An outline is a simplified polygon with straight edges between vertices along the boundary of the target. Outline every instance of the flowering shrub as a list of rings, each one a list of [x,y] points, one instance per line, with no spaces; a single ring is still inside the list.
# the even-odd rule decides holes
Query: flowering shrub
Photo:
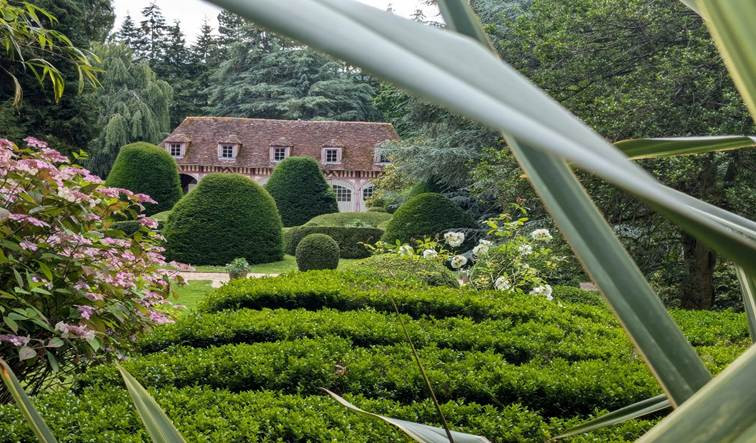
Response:
[[[128,350],[137,333],[153,325],[172,321],[159,310],[170,290],[171,271],[167,270],[154,220],[140,214],[144,203],[154,203],[149,196],[102,185],[102,180],[85,169],[70,164],[68,159],[39,140],[26,138],[27,147],[21,148],[6,140],[0,140],[0,222],[0,318],[0,355],[26,384],[29,391],[34,392],[55,379],[48,376],[52,373],[62,375],[98,360],[108,359]],[[140,226],[131,236],[113,227],[115,221],[124,219],[135,219]]]
[[[524,225],[527,220],[525,216],[515,219],[506,213],[497,218],[486,221],[489,228],[488,236],[495,238],[495,243],[487,242],[482,249],[483,242],[477,248],[481,248],[475,253],[476,261],[469,271],[470,285],[480,289],[491,289],[524,292],[552,299],[552,288],[544,278],[545,273],[556,268],[561,259],[553,254],[547,245],[552,239],[551,233],[546,229],[537,229],[526,235],[522,233]]]

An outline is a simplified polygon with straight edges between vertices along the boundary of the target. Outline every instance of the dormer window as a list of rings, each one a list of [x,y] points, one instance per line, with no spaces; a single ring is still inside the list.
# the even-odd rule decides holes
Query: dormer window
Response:
[[[387,154],[381,151],[377,151],[375,155],[375,163],[380,164],[386,164],[390,163],[390,160]]]
[[[280,162],[289,157],[290,153],[290,147],[283,147],[275,146],[270,148],[270,156],[271,162],[276,163]]]
[[[218,145],[218,158],[221,160],[234,160],[237,156],[239,144],[222,143]]]
[[[327,147],[329,148],[323,148],[321,155],[321,160],[323,164],[336,164],[341,163],[342,155],[342,148]]]
[[[178,159],[183,158],[184,154],[184,143],[167,143],[166,149],[172,157]]]

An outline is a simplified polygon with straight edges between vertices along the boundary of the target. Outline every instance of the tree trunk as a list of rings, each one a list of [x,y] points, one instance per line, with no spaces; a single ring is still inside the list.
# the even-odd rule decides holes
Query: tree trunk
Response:
[[[714,289],[713,276],[716,263],[716,254],[691,236],[682,233],[683,258],[686,274],[680,286],[681,291],[680,298],[682,309],[711,309],[714,301]]]

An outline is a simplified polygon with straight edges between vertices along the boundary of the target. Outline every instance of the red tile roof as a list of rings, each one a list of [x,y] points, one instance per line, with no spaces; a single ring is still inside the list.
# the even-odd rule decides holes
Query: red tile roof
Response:
[[[270,148],[274,146],[283,147],[290,147],[290,156],[311,156],[320,162],[322,147],[342,147],[342,163],[337,165],[323,165],[328,170],[355,170],[370,171],[381,170],[382,166],[374,164],[374,149],[384,141],[400,139],[390,123],[360,122],[284,120],[220,117],[187,117],[163,142],[187,143],[185,156],[176,162],[188,165],[252,167],[257,168],[275,166],[270,160]],[[219,160],[217,152],[219,143],[240,143],[240,149],[235,160]]]

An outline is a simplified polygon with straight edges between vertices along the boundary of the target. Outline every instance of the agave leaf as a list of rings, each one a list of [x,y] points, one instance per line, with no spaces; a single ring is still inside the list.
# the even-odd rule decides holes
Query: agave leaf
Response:
[[[320,388],[349,410],[371,417],[379,419],[394,426],[400,430],[415,441],[423,443],[448,443],[449,441],[446,432],[443,428],[430,426],[418,423],[388,417],[362,410],[328,389]],[[484,437],[454,431],[450,431],[453,437],[454,443],[487,443],[490,441]]]
[[[644,416],[671,407],[672,405],[665,395],[659,395],[608,413],[587,422],[553,438],[555,440],[561,439],[621,423],[626,421]]]
[[[629,158],[635,160],[679,155],[694,154],[756,147],[756,136],[709,136],[705,137],[684,137],[630,139],[616,142],[615,146],[625,153]]]
[[[153,442],[158,443],[183,443],[185,441],[165,413],[140,383],[129,373],[122,366],[116,365],[123,378],[129,394],[145,427]]]
[[[744,306],[748,322],[749,332],[753,343],[756,343],[756,278],[752,275],[748,275],[744,269],[740,267],[736,267],[736,271],[741,287],[741,292],[743,299]]]
[[[565,159],[634,194],[714,250],[751,270],[756,270],[756,231],[744,225],[745,219],[665,187],[526,79],[472,39],[409,21],[356,2],[336,0],[260,0],[252,2],[241,0],[211,0],[215,4],[229,9],[273,30],[304,42],[385,78],[414,93],[491,127],[508,133],[524,144]]]
[[[676,404],[682,403],[710,379],[710,375],[687,340],[669,316],[666,310],[574,174],[565,162],[523,144],[507,135],[507,142],[546,207],[588,272],[601,290],[664,388]],[[474,13],[464,0],[440,0],[439,5],[447,24],[453,23],[452,29],[475,38],[484,46],[491,47]]]
[[[9,366],[4,360],[0,358],[0,374],[7,388],[13,397],[25,419],[33,431],[39,442],[46,443],[54,443],[57,441],[37,410],[36,410],[31,401],[24,391],[15,375]]]
[[[638,440],[638,442],[684,442],[688,443],[729,442],[737,441],[739,442],[756,441],[756,397],[756,376],[756,346],[751,346],[748,350],[710,382]]]
[[[756,122],[756,50],[756,26],[754,26],[754,17],[756,17],[756,3],[752,0],[697,0],[698,12],[705,20],[707,26],[735,84],[752,116]]]

